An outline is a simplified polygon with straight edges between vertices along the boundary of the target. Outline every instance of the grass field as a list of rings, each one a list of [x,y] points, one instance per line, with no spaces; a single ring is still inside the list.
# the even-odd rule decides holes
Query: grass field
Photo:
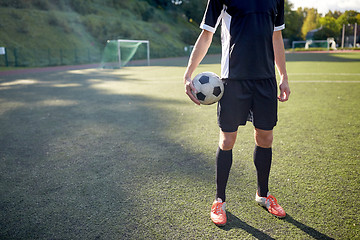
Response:
[[[256,176],[252,158],[254,143],[251,123],[241,129],[234,150],[234,161],[227,190],[228,224],[221,229],[212,224],[209,215],[215,192],[215,165],[214,156],[217,146],[216,106],[196,106],[185,96],[182,78],[185,62],[178,61],[171,67],[172,61],[167,61],[164,66],[130,67],[119,70],[104,70],[94,69],[32,73],[21,75],[0,76],[0,239],[333,239],[360,239],[360,208],[358,202],[360,195],[360,53],[334,54],[299,53],[286,55],[292,93],[289,102],[279,104],[279,121],[275,131],[273,166],[270,181],[270,189],[289,215],[283,220],[276,219],[255,203]],[[219,73],[221,67],[211,58],[198,68],[196,72],[209,71]]]

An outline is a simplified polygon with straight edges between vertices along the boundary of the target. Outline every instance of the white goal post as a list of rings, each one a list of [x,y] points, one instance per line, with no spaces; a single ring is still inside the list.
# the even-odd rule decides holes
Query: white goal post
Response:
[[[117,67],[122,68],[135,56],[136,59],[140,61],[146,59],[147,61],[147,65],[150,66],[150,44],[149,40],[135,40],[119,39],[115,40],[108,40],[105,47],[102,56],[101,68],[112,68]]]
[[[118,44],[118,52],[119,66],[121,69],[121,43],[143,43],[147,44],[147,65],[150,66],[150,46],[149,40],[131,40],[119,39],[117,40]]]

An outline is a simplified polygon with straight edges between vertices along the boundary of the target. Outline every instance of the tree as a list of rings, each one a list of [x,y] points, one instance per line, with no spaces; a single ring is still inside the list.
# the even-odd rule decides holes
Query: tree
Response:
[[[359,24],[357,16],[359,13],[355,11],[351,10],[347,11],[346,11],[337,19],[337,23],[341,25],[346,24],[353,24],[357,22]]]
[[[326,15],[325,17],[319,18],[319,24],[321,25],[321,29],[317,32],[314,35],[314,40],[324,40],[331,37],[333,38],[337,38],[340,32],[341,28],[341,26],[337,23],[335,18],[330,16],[331,15]]]
[[[302,38],[305,39],[307,34],[309,31],[317,29],[319,27],[318,20],[319,15],[317,11],[317,9],[311,8],[309,9],[305,8],[306,14],[306,15],[302,28],[301,27]]]
[[[285,0],[285,9],[284,7],[285,23],[286,27],[283,31],[283,37],[290,40],[291,42],[295,40],[300,40],[301,38],[301,28],[303,24],[304,18],[302,11],[296,11],[290,10],[293,8],[293,4],[287,0]]]
[[[336,19],[340,17],[342,14],[342,12],[338,11],[334,11],[333,13],[330,9],[328,13],[326,13],[325,17],[332,17]]]

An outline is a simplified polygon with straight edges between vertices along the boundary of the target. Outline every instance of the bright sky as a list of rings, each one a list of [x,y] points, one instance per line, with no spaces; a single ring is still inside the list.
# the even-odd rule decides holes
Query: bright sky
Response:
[[[338,10],[342,12],[346,10],[354,10],[360,12],[360,0],[289,0],[294,6],[294,10],[295,10],[299,7],[305,8],[306,7],[310,8],[312,7],[317,9],[319,13],[326,14],[330,9],[331,11]]]

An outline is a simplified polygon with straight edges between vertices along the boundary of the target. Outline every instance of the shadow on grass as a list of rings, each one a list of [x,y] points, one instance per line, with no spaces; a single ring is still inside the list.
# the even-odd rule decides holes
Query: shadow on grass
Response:
[[[232,212],[227,211],[228,223],[223,227],[218,227],[224,231],[228,231],[232,229],[241,229],[252,235],[254,237],[258,239],[262,239],[266,240],[275,239],[263,232],[251,226],[245,222],[241,220],[236,216],[231,213]],[[321,240],[332,240],[335,238],[332,238],[318,231],[313,228],[306,225],[296,220],[291,216],[288,213],[287,216],[281,220],[285,221],[293,225],[301,230],[305,233],[309,235],[310,238]]]
[[[258,239],[269,240],[271,240],[275,239],[271,237],[265,233],[251,226],[234,215],[231,212],[227,211],[228,223],[223,227],[220,228],[224,230],[227,231],[228,231],[232,229],[241,229],[252,235],[254,237]]]
[[[213,174],[213,169],[202,157],[169,138],[174,121],[181,122],[181,116],[164,108],[164,104],[181,107],[181,101],[147,97],[140,94],[128,94],[114,93],[108,89],[97,89],[93,84],[112,82],[114,88],[121,88],[126,81],[137,81],[121,74],[107,74],[101,71],[93,71],[86,74],[78,74],[74,72],[35,73],[22,76],[8,76],[1,81],[5,85],[0,85],[0,239],[151,239],[154,233],[161,238],[168,234],[176,235],[177,231],[170,228],[168,222],[172,221],[172,227],[183,228],[178,219],[187,218],[178,199],[184,198],[185,180],[200,185],[202,181],[209,182]],[[150,203],[155,200],[159,203],[149,207]]]
[[[313,228],[306,225],[296,220],[291,216],[288,213],[287,215],[283,220],[295,226],[307,234],[311,237],[315,239],[322,240],[332,240],[334,239],[330,237],[322,233],[321,233]]]

